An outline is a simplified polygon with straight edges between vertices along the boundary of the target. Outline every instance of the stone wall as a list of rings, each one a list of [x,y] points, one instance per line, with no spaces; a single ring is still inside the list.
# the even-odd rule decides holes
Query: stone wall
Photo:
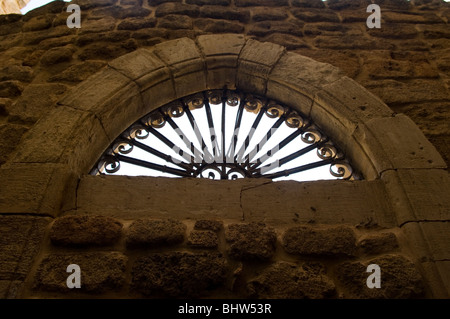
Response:
[[[69,29],[66,25],[68,3],[54,2],[24,15],[0,15],[0,212],[1,224],[0,253],[0,296],[4,298],[67,297],[163,297],[350,298],[388,298],[447,297],[449,292],[449,184],[445,166],[418,131],[410,130],[410,135],[402,135],[411,125],[405,114],[415,122],[449,165],[449,91],[449,4],[438,1],[374,1],[382,7],[382,28],[368,30],[365,23],[369,1],[337,0],[182,0],[78,0],[82,14],[81,29]],[[91,74],[112,87],[109,95],[114,96],[115,82],[130,80],[115,70],[140,73],[118,57],[179,38],[192,38],[199,47],[199,35],[219,33],[244,34],[246,38],[283,45],[289,53],[297,53],[335,66],[380,98],[394,111],[367,116],[389,118],[388,122],[372,122],[371,130],[394,133],[376,137],[377,149],[388,149],[392,157],[398,149],[409,151],[408,158],[396,158],[393,164],[377,163],[379,174],[357,184],[309,183],[277,184],[264,182],[248,185],[185,181],[181,184],[163,179],[96,179],[85,172],[71,171],[57,161],[68,151],[81,145],[66,143],[71,126],[88,128],[83,140],[103,139],[106,149],[108,138],[91,133],[118,130],[104,125],[103,120],[71,104],[76,93],[88,88]],[[366,266],[374,262],[387,271],[382,290],[372,290],[365,286]],[[269,57],[264,56],[270,46],[252,42],[251,53],[260,60],[269,59],[264,72],[271,72],[283,49],[274,45]],[[83,273],[82,289],[69,290],[64,284],[68,275],[65,268],[71,263],[79,264]],[[358,95],[357,102],[345,99],[345,103],[364,113],[367,104],[352,104],[375,99]],[[53,143],[29,145],[45,135],[57,136]],[[339,78],[337,90],[354,87],[345,79]],[[95,155],[86,153],[85,157],[66,160],[90,163]],[[419,142],[420,148],[410,150],[407,137]],[[129,113],[130,123],[116,123],[125,127],[141,116]],[[355,135],[370,137],[369,131],[359,128]],[[214,49],[200,58],[214,60]],[[230,44],[243,46],[243,39],[233,39]],[[49,125],[48,114],[60,114]],[[317,70],[325,79],[329,70]],[[230,56],[242,54],[229,48]],[[125,57],[139,60],[142,56]]]

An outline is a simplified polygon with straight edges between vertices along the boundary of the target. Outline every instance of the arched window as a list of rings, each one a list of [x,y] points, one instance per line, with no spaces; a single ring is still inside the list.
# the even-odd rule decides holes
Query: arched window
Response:
[[[180,177],[195,177],[215,179],[266,178],[277,180],[289,179],[302,181],[324,179],[358,179],[351,166],[337,146],[306,116],[288,106],[267,98],[243,92],[225,89],[205,91],[182,98],[165,105],[149,113],[134,123],[117,138],[106,151],[90,174],[148,175],[153,176]]]

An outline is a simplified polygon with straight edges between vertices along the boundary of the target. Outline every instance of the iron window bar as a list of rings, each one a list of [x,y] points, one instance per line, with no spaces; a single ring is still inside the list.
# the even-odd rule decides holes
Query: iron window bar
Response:
[[[134,123],[111,144],[91,171],[92,175],[113,174],[119,172],[122,163],[130,164],[137,168],[147,168],[157,174],[162,173],[174,177],[201,177],[214,179],[261,178],[277,179],[325,166],[329,167],[329,178],[348,179],[358,179],[349,162],[328,137],[324,135],[314,123],[298,111],[270,99],[233,90],[226,90],[205,91],[174,101],[151,112]],[[286,164],[301,159],[315,150],[316,159],[289,168]],[[245,113],[253,115],[253,121],[247,134],[241,132]],[[237,108],[235,118],[229,118],[229,108]],[[156,141],[168,148],[167,152],[157,149]],[[143,153],[140,157],[132,156],[135,149],[139,149]],[[277,134],[279,141],[272,147],[268,146]],[[288,154],[276,159],[276,154],[286,150]],[[189,123],[182,125],[178,120],[183,118]],[[265,119],[272,120],[269,124],[261,124]],[[200,128],[207,127],[208,134]],[[258,142],[251,146],[256,137]],[[148,172],[141,175],[153,175]],[[144,141],[152,138],[151,142]],[[302,143],[297,142],[299,137]]]

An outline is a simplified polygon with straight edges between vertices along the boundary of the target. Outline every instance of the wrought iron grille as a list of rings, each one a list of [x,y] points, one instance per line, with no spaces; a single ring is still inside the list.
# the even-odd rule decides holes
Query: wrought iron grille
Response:
[[[328,137],[321,133],[318,127],[299,112],[277,102],[263,97],[230,90],[212,90],[192,95],[170,103],[155,110],[138,120],[116,139],[105,152],[91,172],[96,175],[103,174],[142,175],[180,177],[196,177],[216,179],[257,178],[306,180],[327,179],[355,179],[356,175],[349,163]],[[126,170],[122,170],[121,166],[126,166]]]

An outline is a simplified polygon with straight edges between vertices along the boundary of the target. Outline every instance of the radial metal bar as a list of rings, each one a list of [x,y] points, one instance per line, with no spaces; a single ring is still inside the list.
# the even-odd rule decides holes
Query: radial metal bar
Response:
[[[186,163],[176,160],[173,159],[172,156],[165,154],[151,147],[136,140],[130,140],[130,143],[135,146],[151,154],[168,162],[178,166],[187,170],[188,171],[194,171],[192,165],[187,163]]]
[[[235,159],[235,153],[237,145],[239,131],[242,120],[243,113],[244,109],[245,100],[241,98],[240,104],[236,115],[236,119],[233,133],[232,140],[230,144],[230,146],[227,152],[227,157],[231,159]]]
[[[206,98],[204,101],[208,124],[210,137],[212,146],[213,148],[213,154],[214,158],[217,158],[219,150],[219,148],[217,140],[217,136],[215,132],[214,124],[213,120],[210,106],[209,102]]]
[[[333,159],[326,159],[328,160],[324,160],[307,164],[301,166],[270,174],[264,175],[266,174],[256,174],[255,178],[256,177],[261,177],[273,179],[281,177],[289,176],[289,175],[316,168],[330,164],[333,162]]]
[[[256,163],[250,166],[250,169],[254,170],[266,161],[273,156],[280,150],[283,148],[293,140],[297,137],[303,133],[300,129],[298,129],[292,133],[288,136],[276,146],[274,147],[259,158],[256,161]]]
[[[123,155],[117,154],[116,156],[118,159],[120,161],[139,166],[171,174],[182,177],[192,177],[192,175],[185,171],[169,167],[162,165],[156,164],[141,160],[129,157]]]
[[[193,115],[187,106],[185,106],[185,112],[187,116],[193,130],[201,147],[203,152],[202,155],[205,157],[212,158],[212,156],[208,149],[207,145],[204,140],[202,136],[201,132],[197,124]]]
[[[250,151],[248,161],[251,162],[258,153],[264,146],[277,130],[285,120],[284,115],[277,120],[267,132],[266,134],[256,146]]]
[[[244,143],[241,147],[239,151],[236,156],[236,161],[241,164],[243,164],[242,161],[243,156],[249,145],[252,138],[253,137],[257,127],[259,124],[264,113],[265,108],[262,108],[258,114],[256,118],[253,123],[248,136],[246,138]]]
[[[200,163],[203,161],[199,158],[196,157],[203,153],[195,147],[193,142],[188,139],[187,137],[179,127],[173,120],[170,116],[166,116],[166,120],[179,137],[183,142],[187,148],[191,151],[191,154],[194,154],[194,158],[196,158],[196,163]]]
[[[148,132],[152,134],[173,150],[176,154],[178,154],[184,158],[186,160],[191,163],[195,162],[194,157],[186,153],[179,147],[155,129],[152,127],[147,127]]]

